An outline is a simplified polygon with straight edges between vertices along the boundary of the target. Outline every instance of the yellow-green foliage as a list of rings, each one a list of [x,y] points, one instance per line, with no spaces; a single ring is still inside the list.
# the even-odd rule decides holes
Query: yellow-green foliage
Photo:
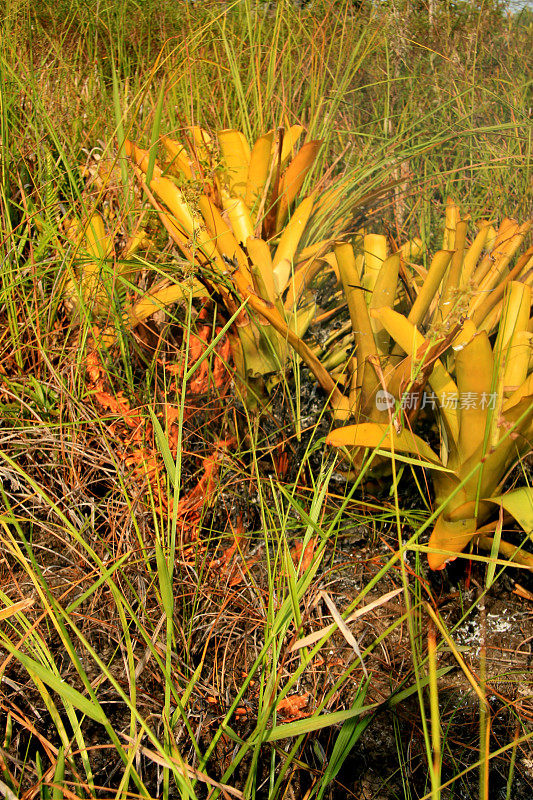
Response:
[[[361,354],[361,391],[376,381],[370,370],[379,368],[383,389],[389,392],[391,404],[386,421],[373,420],[336,430],[327,438],[330,444],[352,448],[374,447],[418,457],[428,465],[440,467],[433,472],[437,506],[442,508],[430,539],[429,564],[437,570],[468,545],[490,508],[487,502],[497,491],[511,463],[530,448],[533,435],[533,376],[531,372],[531,292],[533,249],[528,249],[511,267],[511,261],[529,231],[530,223],[521,224],[506,218],[496,232],[489,223],[483,224],[474,240],[467,247],[467,220],[460,220],[456,204],[448,202],[445,242],[447,249],[436,254],[427,273],[412,279],[415,301],[405,316],[392,308],[390,303],[370,310],[370,317],[394,343],[387,354]],[[426,381],[437,413],[441,438],[440,456],[430,451],[426,442],[407,429],[400,407],[407,396],[419,399],[403,405],[412,426]],[[402,362],[408,365],[403,384],[397,382]],[[366,315],[359,311],[358,318],[368,326]],[[498,327],[494,345],[488,336]]]

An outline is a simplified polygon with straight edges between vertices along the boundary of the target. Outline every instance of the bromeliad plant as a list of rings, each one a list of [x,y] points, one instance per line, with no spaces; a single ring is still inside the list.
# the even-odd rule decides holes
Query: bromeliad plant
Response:
[[[414,257],[421,248],[421,241],[408,242],[399,250],[390,255],[386,236],[368,233],[359,237],[355,247],[347,243],[337,243],[330,259],[341,283],[350,318],[349,324],[340,330],[347,335],[337,342],[337,333],[323,346],[323,364],[333,369],[332,376],[345,386],[351,415],[359,420],[385,421],[387,417],[386,410],[376,401],[385,381],[392,387],[400,384],[400,375],[405,369],[405,363],[393,365],[389,362],[390,338],[381,323],[372,317],[373,309],[383,307],[393,308],[399,301],[401,295],[399,277],[405,266],[404,261],[405,256]]]
[[[395,343],[388,362],[408,356],[412,375],[401,391],[390,392],[389,421],[364,423],[335,430],[328,438],[328,443],[347,448],[374,448],[421,458],[426,466],[432,467],[437,505],[441,510],[430,538],[429,565],[436,570],[465,549],[492,508],[490,502],[513,462],[531,447],[533,435],[533,382],[531,352],[532,325],[530,319],[533,247],[523,254],[511,269],[509,263],[531,226],[504,219],[497,233],[484,224],[471,246],[466,248],[466,221],[457,220],[454,204],[449,204],[447,218],[447,244],[455,246],[454,252],[442,251],[435,256],[422,284],[412,281],[418,294],[406,317],[387,305],[370,311],[372,317]],[[410,427],[419,408],[429,403],[438,413],[441,442],[440,458]],[[441,360],[428,357],[440,345],[447,355]],[[498,332],[493,346],[489,337],[499,319]],[[411,411],[402,425],[402,407]],[[483,246],[490,237],[490,250],[482,255]],[[431,392],[421,394],[427,378]],[[425,337],[418,328],[426,329]]]
[[[235,365],[245,385],[260,390],[281,372],[288,363],[291,348],[304,360],[326,392],[338,416],[343,419],[350,413],[349,400],[339,390],[334,380],[302,338],[315,314],[315,300],[309,285],[319,272],[339,268],[330,246],[347,220],[335,208],[345,188],[342,180],[318,198],[316,188],[308,197],[298,198],[302,187],[317,158],[321,142],[308,142],[293,154],[303,130],[299,125],[260,137],[251,149],[240,132],[231,130],[217,133],[218,149],[206,131],[193,126],[187,148],[165,137],[162,141],[169,161],[161,166],[151,152],[126,141],[126,151],[131,158],[143,188],[168,233],[193,269],[193,281],[179,281],[170,286],[155,286],[139,302],[122,306],[122,326],[131,328],[155,310],[188,296],[192,288],[194,297],[210,294],[222,301],[237,323],[229,333]],[[98,319],[109,318],[110,305],[118,287],[130,286],[134,274],[124,252],[117,260],[112,237],[100,215],[94,212],[66,225],[64,232],[74,246],[76,268],[63,294],[72,311],[86,308]],[[300,246],[311,224],[319,224],[328,215],[332,237],[304,247]],[[109,346],[116,336],[115,326],[108,326],[99,339]],[[371,247],[367,255],[368,264],[380,254],[374,255]]]
[[[321,142],[307,142],[294,154],[295,145],[304,130],[297,125],[261,136],[251,148],[241,131],[223,130],[217,134],[220,161],[216,160],[214,143],[206,132],[193,127],[188,148],[164,136],[162,143],[171,161],[162,167],[148,152],[127,141],[126,147],[144,189],[167,231],[213,295],[219,296],[232,315],[244,300],[248,308],[237,317],[236,332],[230,335],[235,366],[245,384],[266,384],[286,366],[291,347],[306,364],[327,393],[337,418],[345,419],[359,410],[358,382],[362,368],[354,371],[347,393],[342,393],[336,384],[344,379],[341,373],[332,376],[303,338],[315,314],[315,300],[309,284],[319,274],[333,269],[344,287],[355,334],[354,344],[359,347],[358,364],[362,353],[358,306],[366,303],[357,287],[362,267],[365,293],[379,304],[394,300],[402,252],[388,258],[386,237],[369,234],[361,238],[363,251],[351,260],[349,245],[339,244],[332,250],[345,222],[336,209],[345,187],[342,180],[319,197],[316,187],[303,199],[299,195],[316,161]],[[329,238],[301,246],[314,222],[329,215]],[[370,407],[369,391],[364,392],[363,406]],[[374,326],[378,343],[383,336],[379,325]],[[344,342],[340,361],[348,360]],[[328,357],[338,359],[338,349]]]
[[[302,238],[313,215],[323,212],[335,199],[335,192],[326,193],[317,202],[315,190],[301,200],[299,194],[315,162],[321,145],[319,141],[306,142],[294,155],[294,148],[303,131],[299,125],[261,136],[251,149],[243,134],[235,130],[218,131],[217,138],[220,159],[217,163],[216,145],[206,131],[193,127],[189,149],[166,137],[161,140],[170,161],[163,167],[145,151],[130,142],[126,142],[126,150],[133,162],[144,189],[164,226],[212,295],[218,296],[232,315],[245,300],[248,308],[239,314],[235,331],[230,336],[235,366],[245,383],[261,382],[286,367],[290,345],[303,357],[312,362],[329,391],[335,393],[336,387],[302,340],[315,312],[314,298],[309,289],[310,280],[327,264],[321,258],[329,248],[329,241],[321,241],[305,248],[301,247]]]

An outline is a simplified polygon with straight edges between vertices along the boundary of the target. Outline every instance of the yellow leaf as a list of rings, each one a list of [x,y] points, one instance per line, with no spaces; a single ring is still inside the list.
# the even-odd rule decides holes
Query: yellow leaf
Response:
[[[256,207],[260,200],[265,188],[269,173],[273,138],[273,133],[271,132],[263,136],[259,137],[255,143],[251,154],[247,178],[245,198],[246,205],[250,211],[254,210],[257,211]],[[255,214],[253,216],[255,220]]]
[[[251,156],[249,145],[243,133],[237,130],[226,129],[218,132],[218,139],[222,153],[226,166],[226,171],[229,193],[239,197],[244,200],[247,190],[247,182]]]
[[[323,256],[332,244],[331,240],[325,239],[308,246],[299,251],[299,260],[303,261],[312,257],[319,257]]]
[[[493,363],[493,354],[489,339],[486,333],[480,333],[460,350],[456,352],[455,360],[456,368],[457,386],[462,400],[459,411],[459,425],[458,458],[463,461],[470,457],[486,439],[488,448],[489,403],[482,403],[481,398],[485,396],[489,398],[492,391]],[[472,402],[467,402],[470,397]]]
[[[34,598],[28,598],[21,601],[16,602],[10,605],[0,609],[0,620],[6,619],[20,612],[24,611],[29,608],[34,604]]]
[[[500,505],[517,520],[526,533],[532,536],[533,532],[533,488],[529,487],[521,487],[521,488],[511,491],[497,497],[488,498],[491,502]]]
[[[356,385],[361,389],[360,408],[366,408],[376,388],[376,375],[371,363],[370,359],[377,357],[378,353],[368,312],[368,308],[361,284],[357,261],[353,249],[349,244],[343,243],[335,246],[335,254],[348,307],[356,346],[357,360]]]
[[[440,466],[441,462],[438,456],[423,439],[405,429],[398,433],[392,429],[390,425],[379,423],[362,423],[339,428],[333,431],[326,437],[326,444],[338,447],[361,447],[373,449],[378,448],[384,450],[406,453],[417,456],[421,459]]]
[[[448,197],[447,200],[445,216],[445,230],[443,244],[443,250],[455,250],[455,234],[457,223],[460,218],[460,209],[453,199]]]
[[[102,217],[97,213],[93,213],[86,226],[85,235],[85,245],[90,255],[97,259],[108,259],[113,251],[113,242],[112,238],[107,236],[104,223]]]
[[[279,202],[276,214],[276,219],[275,229],[278,233],[284,224],[288,213],[289,208],[297,196],[303,184],[306,177],[314,163],[322,143],[318,140],[305,143],[289,165],[283,176],[278,194]]]
[[[516,220],[504,219],[501,224],[499,229],[494,238],[494,241],[490,250],[476,267],[473,274],[473,282],[478,288],[487,274],[495,262],[505,255],[512,246],[519,228],[519,224]],[[491,234],[490,229],[487,239],[489,241]]]
[[[494,347],[494,355],[502,374],[503,391],[513,390],[522,384],[528,373],[530,349],[528,337],[523,335],[527,333],[532,296],[530,287],[522,283],[513,281],[507,288],[504,298],[502,314],[498,335]]]
[[[181,191],[171,180],[167,178],[154,176],[150,183],[150,188],[166,206],[187,235],[192,237],[196,226],[190,208]]]
[[[196,126],[191,126],[190,130],[192,135],[195,155],[196,159],[200,161],[209,161],[211,156],[212,144],[212,138],[207,131],[199,126],[195,125]]]
[[[229,197],[226,192],[222,192],[222,203],[230,221],[232,230],[238,242],[242,244],[250,237],[254,236],[254,230],[249,211],[243,199],[239,197]]]
[[[468,249],[464,257],[463,268],[461,276],[461,286],[467,286],[481,254],[486,244],[491,227],[489,222],[486,222],[481,225],[480,229],[473,242]]]
[[[132,159],[142,171],[145,175],[147,171],[149,159],[149,151],[140,148],[129,140],[125,140],[125,149],[126,155]],[[157,162],[155,162],[153,172],[153,177],[159,177],[162,175],[162,171]]]
[[[455,227],[454,238],[454,245],[455,249],[451,259],[450,266],[446,277],[442,294],[439,301],[438,308],[441,319],[445,319],[455,311],[459,299],[457,291],[460,284],[468,224],[467,220],[458,220]]]
[[[271,304],[275,302],[277,293],[275,285],[270,249],[265,241],[259,238],[249,237],[246,242],[246,248],[252,263],[259,273],[261,277],[261,281],[264,290],[260,292]]]
[[[439,287],[453,255],[451,251],[442,250],[435,253],[433,258],[425,280],[413,305],[409,313],[407,318],[409,322],[416,326],[421,324],[432,302],[437,295]]]
[[[477,522],[475,518],[470,517],[466,519],[450,521],[442,513],[438,518],[429,540],[428,547],[441,552],[428,552],[428,563],[431,570],[438,570],[444,568],[449,561],[453,561],[467,546],[476,532]]]
[[[378,274],[370,300],[370,308],[385,307],[393,307],[395,301],[397,289],[398,276],[400,264],[400,252],[397,252],[385,259]],[[375,339],[377,346],[381,353],[388,354],[390,338],[383,326],[377,319],[371,319],[371,323]]]
[[[219,210],[207,196],[201,196],[197,202],[207,229],[219,253],[223,255],[239,269],[243,274],[248,284],[252,283],[246,256],[244,252],[237,242],[232,230],[222,216]],[[230,265],[223,262],[222,265],[223,272],[228,272],[232,269]]]
[[[429,350],[430,344],[418,330],[405,317],[391,309],[385,308],[371,310],[371,315],[378,318],[392,337],[408,355],[415,359],[420,349]],[[459,432],[458,415],[457,408],[453,407],[452,399],[458,397],[458,388],[438,358],[429,377],[429,382],[439,401],[440,410],[448,431],[455,445],[457,444]]]
[[[273,269],[273,275],[275,290],[277,295],[281,295],[286,287],[292,272],[292,267],[291,262],[287,259],[282,259]]]
[[[503,406],[503,411],[504,415],[513,408],[523,401],[526,397],[533,396],[533,373],[531,373],[521,386],[515,390],[505,402]]]
[[[293,261],[297,248],[310,216],[313,206],[313,196],[311,195],[303,200],[298,206],[292,215],[282,234],[273,259],[273,264],[275,268],[278,263],[285,259],[291,262]]]
[[[367,291],[367,302],[369,302],[377,280],[378,275],[387,256],[388,247],[386,237],[378,234],[368,234],[364,236],[364,261],[363,286]]]
[[[517,229],[517,233],[498,248],[493,251],[497,255],[490,261],[489,266],[483,279],[478,282],[476,295],[470,305],[469,310],[470,315],[486,302],[486,299],[500,282],[508,279],[508,265],[512,257],[523,242],[528,231],[531,226],[530,223],[525,223]]]
[[[400,250],[401,258],[407,261],[411,261],[418,257],[422,253],[423,249],[423,244],[422,239],[416,237],[413,239],[408,241],[401,245]]]
[[[191,283],[184,282],[175,284],[147,293],[131,307],[125,311],[125,319],[126,327],[133,328],[157,311],[165,308],[177,302],[186,301],[191,294],[194,297],[204,297],[208,296],[208,291],[200,282],[195,279]]]
[[[162,136],[162,144],[172,159],[171,166],[171,170],[178,174],[180,173],[188,180],[192,180],[193,176],[190,159],[186,150],[180,143],[165,136]]]
[[[290,157],[297,142],[304,130],[303,126],[297,125],[293,125],[284,131],[282,150],[281,155],[281,162],[282,164]]]

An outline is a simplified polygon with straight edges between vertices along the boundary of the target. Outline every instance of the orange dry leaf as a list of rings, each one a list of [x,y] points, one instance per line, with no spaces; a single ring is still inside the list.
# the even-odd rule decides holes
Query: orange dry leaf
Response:
[[[141,448],[133,451],[133,453],[125,458],[125,465],[128,466],[136,465],[133,474],[140,477],[147,476],[150,481],[156,476],[160,469],[160,464],[155,451],[149,452],[146,448]]]
[[[107,426],[108,434],[115,439],[120,455],[126,466],[133,467],[131,476],[140,482],[148,482],[159,513],[173,514],[173,498],[167,496],[165,468],[160,452],[154,447],[141,446],[142,440],[150,441],[153,436],[151,425],[143,414],[131,409],[130,404],[122,392],[112,393],[106,379],[105,372],[97,351],[92,351],[87,355],[86,365],[88,384],[97,404],[118,418]],[[229,439],[216,442],[214,452],[204,460],[203,473],[195,487],[178,502],[177,513],[182,541],[196,539],[198,526],[205,501],[211,495],[223,452],[233,441]],[[180,411],[175,406],[165,404],[166,426],[170,450],[175,452],[178,442],[178,426]],[[191,355],[196,359],[205,351],[206,345],[201,337],[192,337]],[[202,325],[201,333],[207,340],[211,331],[211,325]],[[227,358],[229,351],[229,343],[222,342],[218,345]],[[183,371],[183,365],[171,365],[167,368],[176,373]],[[199,372],[204,369],[206,389],[208,376],[207,364],[202,364]],[[220,367],[217,360],[215,364],[215,374],[222,375]],[[232,552],[236,549],[239,538]]]
[[[284,716],[290,717],[292,719],[297,719],[309,716],[311,712],[302,712],[302,709],[308,705],[309,697],[309,693],[307,692],[302,695],[292,695],[281,700],[277,707],[277,711]]]
[[[187,360],[187,370],[204,355],[212,335],[217,336],[222,329],[216,325],[213,335],[213,327],[210,323],[201,324],[196,333],[189,336]],[[230,343],[226,336],[215,347],[213,367],[213,380],[216,387],[221,388],[228,377],[226,366],[230,356]],[[191,394],[198,394],[207,392],[209,387],[209,367],[207,358],[198,368],[189,382],[187,389]],[[176,376],[183,376],[184,363],[168,364],[159,361],[167,372]],[[199,315],[199,320],[206,320],[208,316],[207,309],[203,308]]]
[[[143,427],[143,421],[139,414],[135,412],[131,412],[129,401],[124,396],[121,390],[114,396],[105,391],[96,391],[95,398],[99,404],[112,413],[116,414],[121,417],[124,422],[129,428],[139,430]]]
[[[226,440],[218,440],[215,444],[215,453],[204,460],[204,474],[189,494],[184,497],[179,501],[178,512],[190,510],[202,506],[205,500],[212,493],[212,486],[217,474],[220,460],[224,452],[233,441],[231,438]]]
[[[217,387],[221,388],[225,380],[228,377],[227,364],[230,358],[230,342],[228,338],[224,337],[216,348],[216,356],[214,365],[213,376],[214,382]]]
[[[86,361],[86,367],[89,379],[94,386],[99,385],[103,379],[104,371],[97,352],[95,350],[88,353]]]
[[[306,546],[302,557],[303,541],[296,542],[291,549],[291,556],[295,565],[298,566],[301,557],[300,574],[302,574],[309,568],[313,561],[313,558],[316,545],[316,538],[312,538]]]
[[[227,565],[232,558],[237,549],[241,547],[244,539],[244,528],[241,515],[238,515],[235,527],[230,523],[234,539],[233,544],[223,552],[222,556],[212,561],[209,568],[218,568]]]
[[[165,406],[165,410],[164,414],[166,418],[167,424],[170,429],[171,424],[172,425],[179,422],[180,410],[174,406],[167,403]]]

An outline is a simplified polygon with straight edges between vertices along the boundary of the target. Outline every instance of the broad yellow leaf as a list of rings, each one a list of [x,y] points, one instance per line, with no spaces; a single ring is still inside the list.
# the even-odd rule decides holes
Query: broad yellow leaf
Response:
[[[445,215],[445,228],[443,244],[443,250],[455,250],[455,233],[458,222],[460,218],[460,211],[459,207],[452,198],[448,197],[447,199]]]
[[[395,301],[397,290],[398,276],[400,264],[400,253],[397,252],[385,259],[378,274],[370,300],[370,308],[383,307],[393,307]],[[388,355],[389,351],[390,337],[382,324],[378,320],[374,318],[371,323],[376,343],[380,352]]]
[[[249,145],[243,133],[237,130],[223,130],[218,132],[218,139],[226,166],[226,171],[229,193],[239,197],[244,200],[246,196],[248,175],[251,155]]]
[[[533,488],[529,487],[521,487],[521,488],[511,491],[497,497],[493,497],[489,498],[491,502],[500,505],[517,520],[526,533],[533,537]]]
[[[292,272],[292,267],[291,262],[287,259],[282,259],[273,269],[273,275],[275,290],[277,295],[281,295],[286,287]]]
[[[157,311],[165,308],[177,302],[182,302],[188,300],[189,296],[196,297],[204,297],[208,296],[208,290],[198,280],[194,279],[191,283],[185,282],[174,284],[146,294],[132,306],[126,310],[124,315],[126,327],[132,328],[148,318]]]
[[[171,158],[171,171],[182,175],[188,180],[193,180],[193,173],[191,167],[191,161],[185,148],[185,147],[178,142],[169,138],[170,137],[162,136],[162,143]]]
[[[240,248],[229,224],[225,221],[220,212],[211,199],[204,195],[198,199],[198,205],[207,229],[217,248],[221,254],[225,256],[229,261],[238,260],[239,250],[245,262],[245,257]]]
[[[438,518],[429,540],[428,547],[440,552],[428,552],[428,566],[433,570],[439,570],[445,567],[448,562],[454,560],[467,546],[476,532],[477,526],[476,519],[471,517],[466,519],[450,521],[442,513]]]
[[[268,177],[270,168],[273,134],[271,132],[263,136],[259,137],[255,143],[251,154],[247,178],[245,197],[245,202],[247,207],[251,211],[257,212],[257,205],[264,191]],[[253,216],[255,220],[255,212]]]
[[[150,188],[167,207],[175,218],[178,224],[188,236],[192,237],[196,226],[195,225],[192,212],[189,204],[185,199],[180,189],[168,178],[154,176],[150,184]]]
[[[373,449],[378,448],[384,450],[395,451],[414,455],[427,462],[442,466],[440,459],[423,439],[404,428],[400,434],[391,429],[391,425],[380,423],[362,423],[339,428],[333,431],[325,438],[327,444],[339,447],[363,447]]]
[[[200,126],[195,125],[190,128],[192,136],[192,141],[196,158],[201,161],[207,161],[211,158],[212,144],[212,138],[208,132]]]
[[[273,264],[275,268],[278,263],[285,259],[292,263],[294,258],[302,235],[309,219],[313,206],[313,196],[311,195],[303,200],[294,211],[282,234],[273,259]]]
[[[457,384],[461,400],[459,416],[458,458],[463,461],[470,457],[486,438],[488,444],[489,407],[489,401],[483,404],[482,397],[490,398],[493,389],[492,385],[493,373],[493,354],[487,333],[480,333],[456,353],[455,359]]]
[[[474,240],[466,252],[464,256],[463,266],[460,283],[462,287],[466,287],[469,282],[487,241],[490,228],[490,222],[484,222],[481,226]]]
[[[320,140],[305,143],[289,165],[282,178],[278,194],[279,199],[276,214],[276,220],[275,229],[278,233],[284,224],[290,207],[297,196],[303,184],[306,177],[314,163],[322,143]]]
[[[406,353],[416,360],[418,352],[429,350],[430,344],[415,327],[405,317],[391,309],[385,308],[371,310],[371,315],[378,318],[392,337]],[[458,413],[456,405],[458,397],[458,390],[456,385],[440,360],[438,358],[429,377],[429,382],[438,399],[441,413],[455,445],[458,440],[459,430]]]
[[[518,280],[528,284],[527,275],[527,271],[533,267],[533,245],[528,250],[519,257],[514,267],[509,271],[505,271],[503,278],[498,283],[481,304],[477,306],[472,318],[478,327],[484,322],[486,318],[495,307],[499,304],[503,297],[508,284],[513,281]],[[488,331],[492,330],[489,326]],[[498,319],[501,311],[498,314]]]
[[[274,303],[276,299],[277,293],[274,278],[270,249],[265,241],[259,238],[249,237],[246,242],[246,248],[253,265],[261,276],[260,281],[264,287],[261,293],[269,302]]]
[[[363,285],[367,292],[368,303],[369,302],[377,280],[378,275],[387,256],[388,250],[387,240],[385,236],[377,234],[366,234],[364,237],[364,262]]]
[[[129,140],[125,140],[125,149],[126,155],[132,159],[142,171],[145,175],[147,171],[149,159],[149,151],[140,148]],[[162,175],[162,171],[156,161],[153,170],[153,177],[159,177]]]
[[[360,388],[362,407],[366,408],[376,387],[376,374],[369,359],[377,357],[378,352],[369,316],[367,303],[361,285],[361,280],[357,260],[351,245],[343,243],[335,246],[335,254],[348,307],[356,346],[357,357],[356,386]]]
[[[491,247],[489,244],[489,251],[478,264],[473,274],[473,282],[479,288],[488,272],[490,271],[492,266],[508,253],[509,249],[513,247],[516,242],[516,235],[519,229],[518,221],[505,218],[502,222],[495,236]],[[489,240],[491,235],[490,229],[487,239]]]
[[[254,229],[249,211],[243,199],[239,197],[230,197],[224,191],[222,194],[222,204],[228,216],[234,236],[239,243],[244,244],[249,237],[253,237]]]
[[[489,295],[501,281],[508,279],[508,266],[511,259],[524,240],[527,233],[531,227],[530,223],[524,223],[517,231],[510,241],[506,243],[505,247],[501,246],[499,254],[494,259],[490,261],[488,269],[482,281],[477,284],[476,290],[476,295],[470,304],[469,311],[470,314],[478,309],[486,300]],[[498,254],[498,248],[494,251]]]
[[[453,254],[449,251],[441,250],[436,253],[433,258],[425,280],[411,309],[407,318],[413,325],[417,326],[422,323],[431,304],[435,299],[438,294],[438,290],[450,261]]]
[[[527,375],[529,363],[529,349],[521,334],[527,332],[531,303],[531,288],[522,283],[514,281],[507,287],[504,298],[502,313],[498,334],[494,347],[494,356],[502,375],[502,383],[504,392],[508,386],[512,391],[522,384]]]
[[[85,244],[87,249],[92,256],[97,259],[102,259],[109,258],[113,250],[113,242],[112,238],[107,236],[104,223],[102,217],[97,213],[93,213],[86,226],[85,235]]]
[[[291,156],[297,142],[304,130],[302,126],[298,125],[294,125],[287,128],[284,132],[281,156],[281,162],[282,164]]]
[[[460,299],[457,291],[460,284],[468,224],[468,220],[458,220],[456,224],[454,237],[455,243],[455,248],[444,284],[443,291],[438,304],[438,309],[441,319],[445,319],[455,311],[457,316],[457,306]]]

